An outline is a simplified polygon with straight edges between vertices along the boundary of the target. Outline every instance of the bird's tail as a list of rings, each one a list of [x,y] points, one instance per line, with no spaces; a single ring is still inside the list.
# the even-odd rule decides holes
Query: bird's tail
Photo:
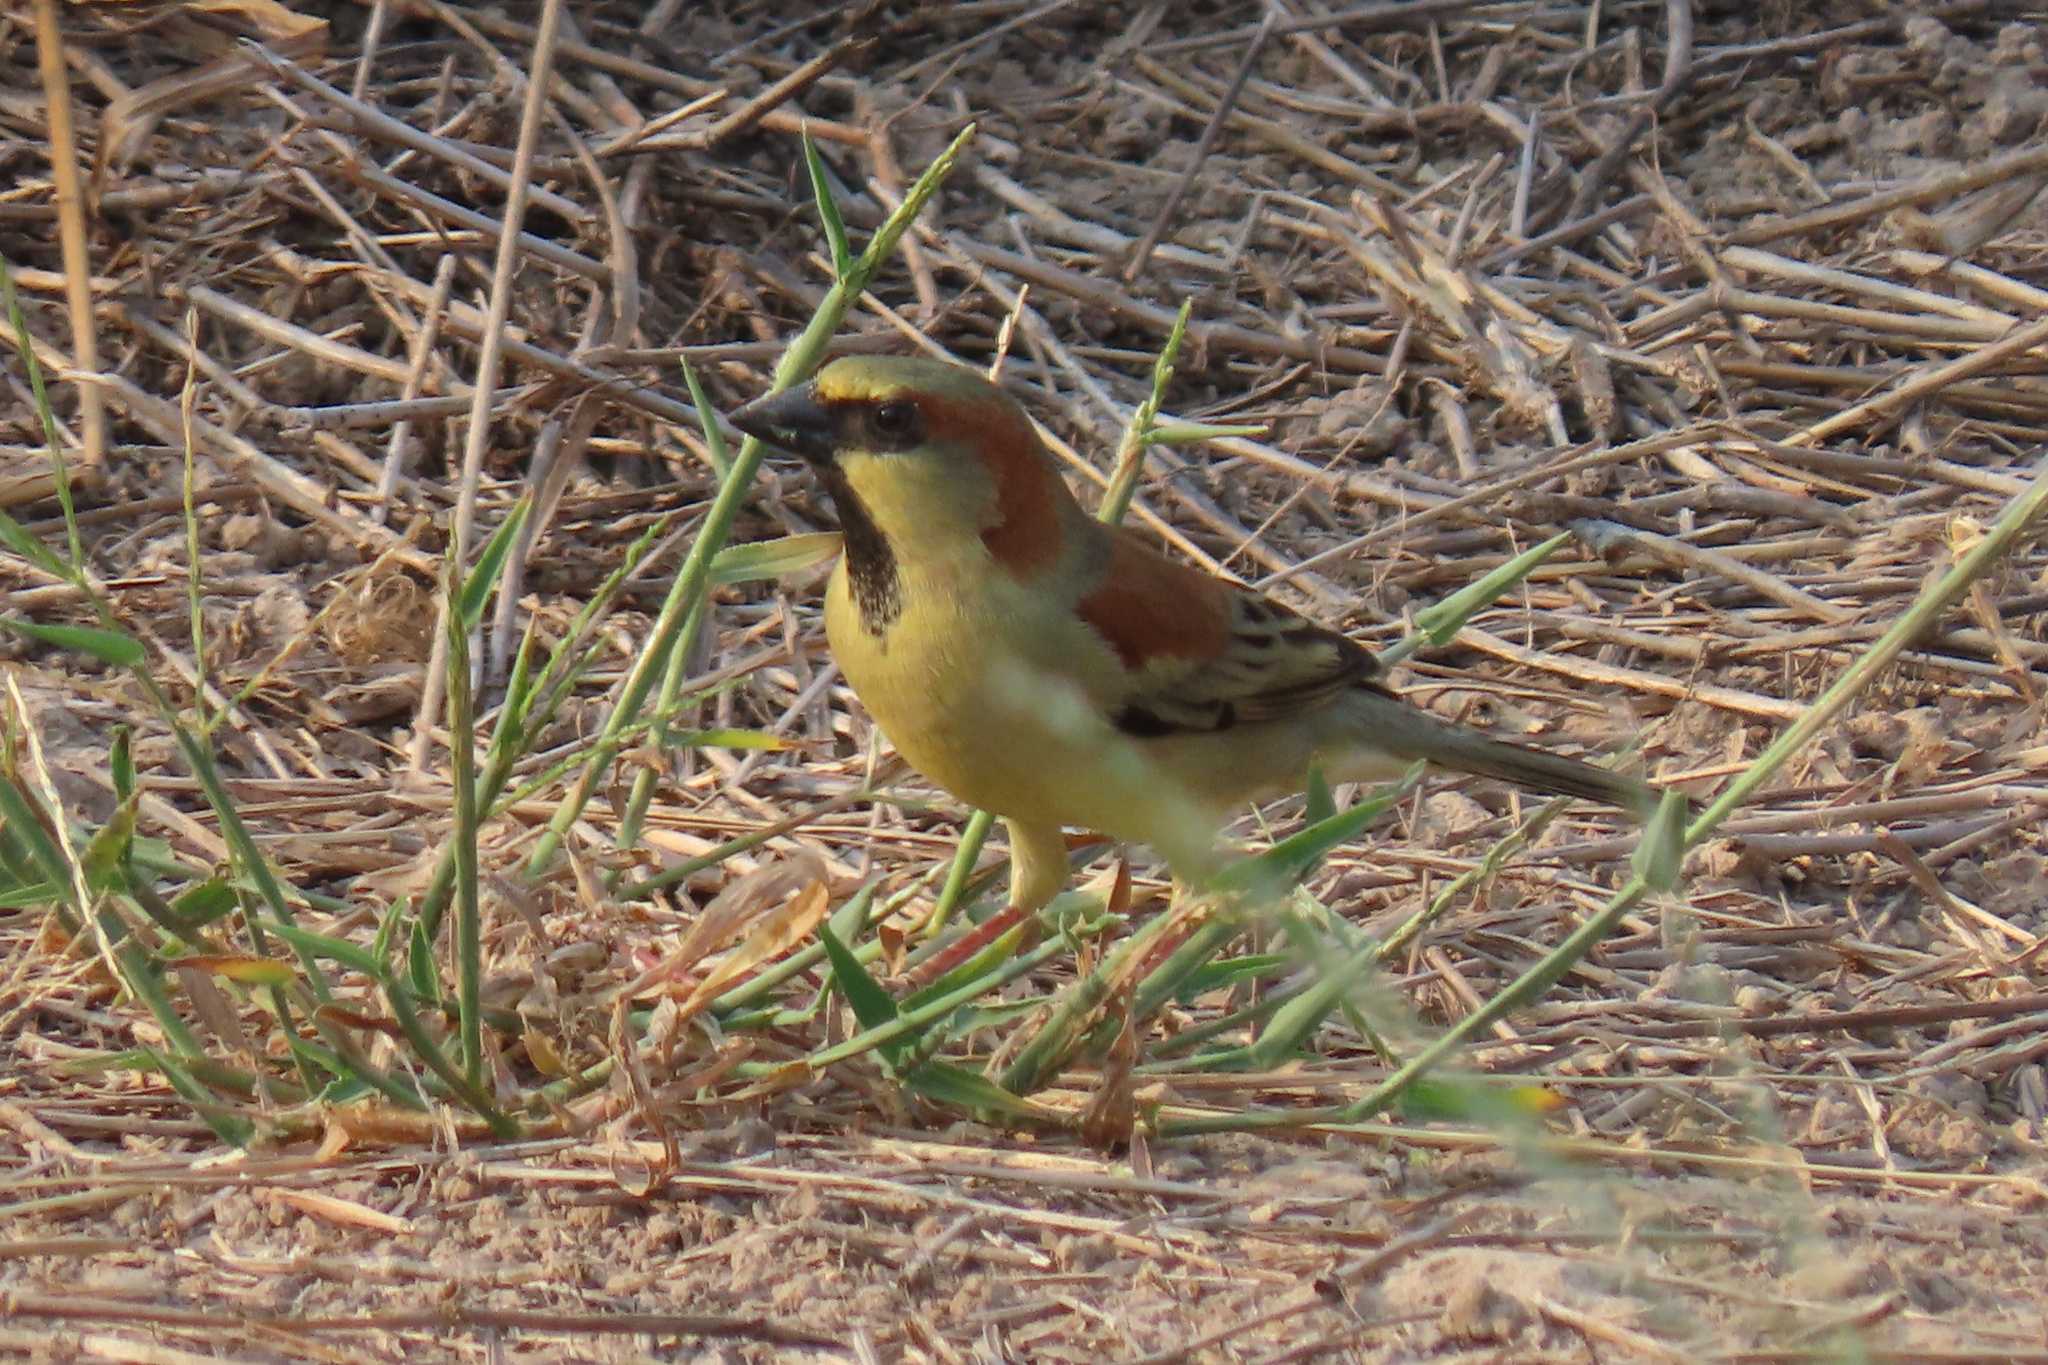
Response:
[[[1619,807],[1642,818],[1655,808],[1660,792],[1643,781],[1566,756],[1490,738],[1474,730],[1439,719],[1390,695],[1361,688],[1348,693],[1344,701],[1364,744],[1406,765],[1420,759],[1451,770],[1500,779],[1549,794],[1579,797]]]

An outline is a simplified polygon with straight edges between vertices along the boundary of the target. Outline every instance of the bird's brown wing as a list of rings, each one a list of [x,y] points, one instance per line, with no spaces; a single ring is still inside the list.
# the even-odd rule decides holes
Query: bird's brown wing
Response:
[[[1190,732],[1216,732],[1242,724],[1283,719],[1321,708],[1346,689],[1368,682],[1377,672],[1377,663],[1365,648],[1256,593],[1159,556],[1134,534],[1116,531],[1103,577],[1078,606],[1079,615],[1109,643],[1127,669],[1125,693],[1109,700],[1113,722],[1127,734],[1143,738]]]

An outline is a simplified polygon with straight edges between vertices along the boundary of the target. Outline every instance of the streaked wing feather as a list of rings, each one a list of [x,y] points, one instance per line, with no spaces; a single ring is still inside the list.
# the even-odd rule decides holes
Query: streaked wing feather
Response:
[[[1318,709],[1348,688],[1367,682],[1378,670],[1371,653],[1344,636],[1311,623],[1283,605],[1161,557],[1128,533],[1118,534],[1101,588],[1080,603],[1080,615],[1100,632],[1130,670],[1130,689],[1111,703],[1117,727],[1138,738],[1226,730],[1240,724],[1283,719]]]

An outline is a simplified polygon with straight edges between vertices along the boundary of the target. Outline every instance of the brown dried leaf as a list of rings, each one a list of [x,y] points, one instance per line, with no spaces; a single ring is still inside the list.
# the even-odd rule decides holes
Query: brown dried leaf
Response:
[[[687,997],[686,1017],[737,976],[814,929],[829,899],[824,862],[816,854],[804,853],[784,863],[765,866],[734,881],[703,909],[678,946],[664,959],[618,991],[621,999],[641,994],[659,985],[679,981],[768,910],[779,907],[736,952],[718,965]]]
[[[824,881],[816,881],[767,917],[738,949],[728,955],[705,977],[682,1005],[684,1016],[693,1016],[726,988],[757,967],[777,957],[812,934],[829,907],[829,891]]]
[[[1136,1054],[1135,1030],[1132,1018],[1132,987],[1125,985],[1109,1008],[1120,1021],[1118,1032],[1104,1060],[1101,1076],[1081,1119],[1081,1129],[1084,1139],[1100,1150],[1118,1150],[1129,1144],[1136,1116],[1133,1077]]]

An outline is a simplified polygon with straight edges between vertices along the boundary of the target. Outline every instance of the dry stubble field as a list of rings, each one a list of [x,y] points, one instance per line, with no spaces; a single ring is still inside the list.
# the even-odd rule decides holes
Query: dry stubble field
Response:
[[[993,359],[1095,489],[1182,301],[1193,318],[1166,411],[1264,434],[1152,451],[1132,523],[1380,648],[1419,610],[1560,529],[1574,544],[1396,679],[1413,700],[1535,742],[1612,753],[1704,799],[1740,773],[2029,487],[2048,427],[2048,121],[2042,9],[1990,2],[1135,4],[568,5],[557,29],[531,4],[34,4],[0,13],[0,242],[51,390],[90,586],[0,548],[6,617],[90,626],[97,593],[155,681],[44,639],[4,636],[4,773],[45,828],[85,843],[134,813],[130,881],[65,889],[175,959],[141,902],[222,887],[224,953],[261,893],[167,720],[238,696],[210,732],[223,789],[307,928],[364,946],[423,897],[459,823],[435,620],[444,556],[537,498],[476,637],[478,744],[490,741],[520,635],[592,651],[476,840],[488,1079],[520,1131],[494,1135],[467,1109],[298,1093],[262,988],[188,963],[154,975],[208,1073],[196,1109],[156,1064],[180,1037],[121,984],[113,936],[70,933],[13,843],[0,856],[0,1354],[47,1360],[2048,1360],[2048,963],[2046,554],[2024,545],[1985,576],[1562,981],[1460,1053],[1466,1071],[1541,1085],[1480,1120],[1409,1104],[1362,1122],[1310,1122],[1503,988],[1627,878],[1635,831],[1573,807],[1402,948],[1277,1064],[1203,1067],[1186,1039],[1255,1040],[1257,1007],[1307,979],[1266,929],[1108,1049],[1075,1053],[1009,1122],[864,1053],[815,1062],[860,1029],[813,962],[751,1022],[687,1003],[760,920],[813,923],[869,883],[896,900],[865,928],[874,979],[895,998],[964,814],[887,763],[822,649],[815,568],[713,585],[668,723],[781,747],[625,740],[576,809],[565,805],[722,486],[677,363],[687,355],[718,410],[755,396],[832,281],[798,132],[808,126],[855,246],[967,124],[977,131],[919,225],[849,311],[839,343]],[[1325,861],[1308,886],[1335,921],[1383,935],[1476,866],[1532,808],[1494,785],[1436,780]],[[999,1070],[1130,930],[1116,925],[1011,981],[931,1046],[963,1073]],[[23,360],[9,332],[0,506],[61,556],[68,537]],[[809,476],[769,463],[735,504],[735,543],[831,526]],[[368,978],[337,969],[324,1027],[403,1080],[416,1065]],[[469,441],[474,385],[493,304],[509,321],[483,440]],[[52,164],[78,171],[82,255],[66,265]],[[593,622],[575,619],[649,527],[657,541]],[[509,185],[525,198],[515,273],[494,284]],[[512,158],[539,61],[550,65],[532,162]],[[1160,888],[1140,857],[1133,927]],[[551,819],[563,852],[528,870]]]

